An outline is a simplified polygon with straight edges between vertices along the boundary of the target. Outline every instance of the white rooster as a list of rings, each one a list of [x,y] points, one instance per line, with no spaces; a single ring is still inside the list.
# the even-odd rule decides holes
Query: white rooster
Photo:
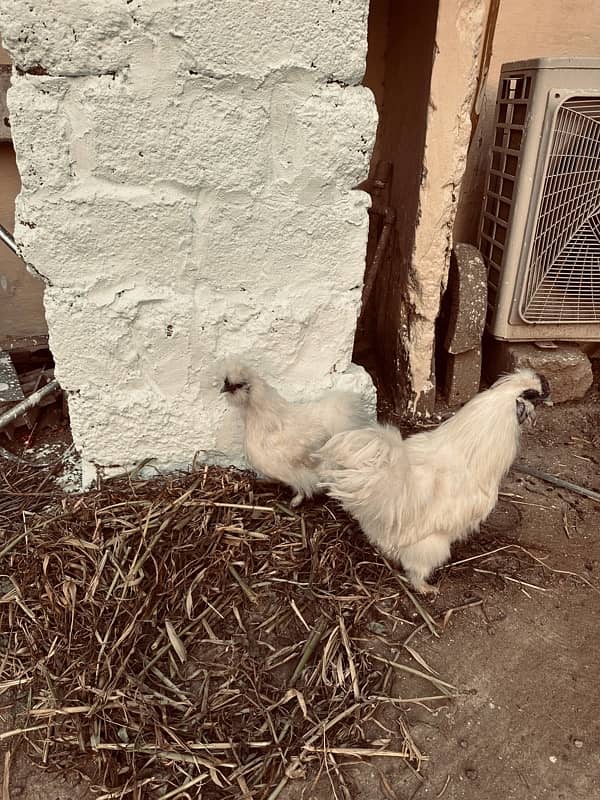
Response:
[[[514,461],[519,448],[521,423],[535,419],[534,406],[549,396],[549,387],[545,378],[526,368],[499,379],[490,389],[479,394],[435,430],[420,433],[403,440],[397,429],[380,425],[336,435],[319,451],[321,484],[360,524],[368,539],[387,557],[402,564],[413,586],[421,593],[438,592],[425,581],[432,571],[448,560],[452,543],[473,533],[496,505],[500,482]]]
[[[319,399],[307,402],[289,402],[251,369],[231,359],[226,366],[221,392],[226,393],[230,404],[240,410],[244,424],[244,445],[248,461],[259,473],[288,485],[296,492],[290,504],[295,508],[305,498],[311,498],[317,487],[319,477],[315,468],[318,462],[314,454],[334,434],[354,428],[359,428],[369,424],[369,416],[361,396],[353,392],[331,391]]]

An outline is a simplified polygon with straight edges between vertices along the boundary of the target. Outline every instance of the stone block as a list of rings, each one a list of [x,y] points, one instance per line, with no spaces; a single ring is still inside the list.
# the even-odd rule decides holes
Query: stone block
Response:
[[[448,405],[452,407],[462,405],[472,398],[479,390],[481,374],[481,347],[456,354],[450,353],[446,355],[446,370],[444,392]]]
[[[503,372],[510,372],[517,368],[528,367],[545,376],[550,385],[550,398],[555,404],[582,398],[592,385],[593,377],[590,360],[582,350],[575,345],[561,345],[556,348],[540,348],[530,343],[511,343],[494,341],[486,352],[486,372],[490,381]]]
[[[198,4],[197,0],[180,0],[181,2],[135,3],[135,19],[155,38],[176,40],[181,54],[181,64],[185,69],[220,76],[234,74],[261,78],[272,72],[284,73],[291,68],[309,70],[319,79],[337,80],[349,84],[359,83],[364,73],[365,64],[368,4],[365,0],[313,0],[309,4],[303,0],[269,0],[269,4],[231,0]]]
[[[453,247],[448,282],[448,291],[452,297],[448,327],[445,339],[445,348],[449,354],[458,354],[480,347],[485,323],[487,303],[487,273],[481,254],[473,245],[458,243]]]
[[[25,258],[43,276],[56,286],[78,288],[82,294],[95,287],[106,287],[107,304],[132,282],[154,285],[175,282],[185,292],[190,290],[191,277],[185,256],[189,252],[194,234],[195,200],[175,191],[152,192],[134,187],[105,186],[91,179],[57,196],[38,192],[33,197],[25,193],[20,195],[17,205],[19,224],[15,232]],[[115,289],[111,296],[113,284],[120,284]],[[169,253],[178,253],[176,260]]]
[[[269,96],[264,92],[246,92],[238,83],[188,78],[177,90],[165,91],[147,84],[142,87],[123,76],[103,76],[77,81],[71,88],[63,110],[67,116],[78,120],[79,147],[76,151],[73,168],[78,177],[85,179],[87,175],[124,184],[178,183],[190,189],[210,187],[224,191],[255,190],[264,184],[269,167]]]
[[[21,130],[35,131],[35,136],[23,145],[24,152],[17,154],[22,187],[25,192],[32,193],[40,189],[59,189],[66,186],[72,179],[68,138],[71,131],[68,117],[62,112],[62,105],[68,90],[68,80],[61,78],[41,78],[33,76],[19,76],[13,74],[11,88],[8,93],[11,125],[15,147],[19,149]]]
[[[444,393],[449,406],[463,405],[478,392],[481,374],[481,341],[485,323],[487,300],[487,279],[485,265],[479,252],[473,245],[456,243],[452,251],[446,298],[444,304],[446,308],[442,319],[447,320],[444,339],[445,361]]]
[[[356,280],[356,272],[348,269],[357,252],[364,252],[368,233],[366,210],[368,199],[363,193],[347,193],[327,205],[306,205],[284,193],[272,192],[255,199],[241,193],[236,197],[225,197],[216,201],[209,211],[203,229],[198,231],[196,266],[198,277],[213,286],[242,287],[247,291],[258,285],[275,293],[293,287],[299,306],[336,290],[353,291],[358,305],[363,278]]]
[[[99,73],[123,68],[130,62],[132,41],[139,36],[132,7],[121,0],[102,0],[101,4],[93,0],[62,0],[58,3],[45,0],[9,0],[0,6],[0,25],[4,47],[10,50],[14,63],[23,70],[41,68],[51,75],[77,75]]]
[[[284,83],[272,90],[270,104],[272,109],[271,146],[272,167],[276,184],[284,190],[291,190],[307,198],[311,195],[317,202],[328,203],[338,190],[355,186],[368,174],[371,149],[367,144],[374,139],[377,126],[377,114],[370,95],[361,87],[342,87],[334,83],[309,88],[301,83],[294,84]],[[330,131],[330,137],[322,137],[319,132],[322,126]]]

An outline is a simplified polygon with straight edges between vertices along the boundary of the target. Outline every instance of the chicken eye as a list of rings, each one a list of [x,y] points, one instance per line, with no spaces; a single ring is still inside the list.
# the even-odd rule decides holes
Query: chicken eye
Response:
[[[525,403],[521,398],[516,398],[516,405],[517,417],[519,424],[522,424],[525,420],[527,416],[527,411]]]
[[[525,400],[533,401],[540,398],[540,392],[530,389],[525,391],[521,394],[521,398]]]

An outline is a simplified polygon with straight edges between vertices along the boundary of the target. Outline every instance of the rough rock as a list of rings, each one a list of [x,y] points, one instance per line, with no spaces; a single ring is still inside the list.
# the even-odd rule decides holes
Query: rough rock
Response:
[[[446,368],[445,372],[444,391],[447,402],[452,406],[464,404],[478,392],[481,375],[481,342],[485,323],[487,304],[487,277],[485,265],[479,251],[472,245],[457,243],[453,249],[447,290],[450,301],[448,324],[444,341]]]
[[[446,370],[444,392],[447,403],[451,407],[462,405],[476,395],[480,386],[482,357],[480,347],[456,354],[449,353],[446,356]]]
[[[555,403],[561,403],[583,397],[591,386],[593,381],[591,364],[584,352],[574,345],[561,345],[555,349],[540,348],[532,344],[495,342],[489,354],[490,377],[522,367],[528,367],[545,376],[550,384],[551,395],[550,399]]]

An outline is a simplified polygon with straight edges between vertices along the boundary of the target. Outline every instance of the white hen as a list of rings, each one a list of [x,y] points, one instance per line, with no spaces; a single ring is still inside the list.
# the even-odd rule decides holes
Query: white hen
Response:
[[[315,469],[317,462],[314,453],[334,434],[369,424],[369,416],[360,395],[351,392],[331,391],[315,401],[290,403],[251,369],[231,360],[226,367],[221,392],[226,393],[230,404],[238,408],[242,415],[245,430],[244,443],[247,459],[256,470],[268,477],[288,485],[296,492],[291,502],[292,507],[298,506],[305,497],[310,498],[316,490],[319,477]]]
[[[549,395],[548,381],[530,370],[522,369],[497,381],[490,389],[479,394],[437,429],[417,434],[404,440],[396,428],[380,426],[338,434],[319,451],[322,486],[358,521],[369,540],[387,557],[401,563],[413,585],[419,592],[436,592],[426,581],[433,570],[449,559],[451,542],[468,537],[489,514],[496,504],[500,482],[517,455],[520,439],[520,423],[534,418],[534,406]]]

